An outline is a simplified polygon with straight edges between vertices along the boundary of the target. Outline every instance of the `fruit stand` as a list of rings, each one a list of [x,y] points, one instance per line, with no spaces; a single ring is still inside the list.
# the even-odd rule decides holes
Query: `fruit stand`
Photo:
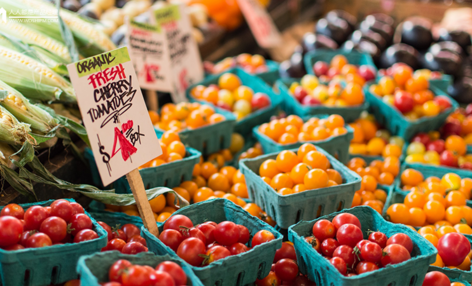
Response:
[[[470,286],[472,282],[472,5],[466,1],[449,3],[421,1],[198,0],[178,1],[120,0],[0,0],[0,153],[0,285],[11,286],[152,286],[201,285],[208,286],[363,285]]]

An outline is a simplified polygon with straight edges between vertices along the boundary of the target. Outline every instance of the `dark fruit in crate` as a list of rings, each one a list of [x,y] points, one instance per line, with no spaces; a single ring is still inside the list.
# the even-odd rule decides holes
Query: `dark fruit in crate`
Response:
[[[377,20],[374,17],[368,16],[360,24],[359,29],[364,32],[371,31],[378,33],[383,37],[387,44],[391,42],[394,32],[393,28],[387,24]]]
[[[357,20],[356,17],[355,17],[349,13],[343,10],[333,10],[329,12],[325,17],[328,21],[333,21],[338,18],[345,20],[349,26],[352,32],[354,30],[357,24]]]
[[[114,32],[113,33],[110,38],[114,44],[118,46],[119,45],[124,41],[126,33],[126,25],[123,25],[120,27]]]
[[[97,11],[93,11],[95,10],[91,7],[87,6],[82,7],[78,12],[79,15],[90,18],[97,20],[99,20],[99,17]]]
[[[403,22],[402,27],[401,38],[401,42],[409,45],[419,50],[426,50],[431,44],[433,40],[431,29],[431,22],[424,18],[419,17],[415,17],[411,19]]]
[[[459,30],[449,31],[445,30],[447,29],[441,28],[439,32],[439,36],[438,41],[451,41],[456,43],[461,46],[464,52],[468,53],[468,48],[472,45],[471,38],[470,34],[464,31]]]
[[[81,7],[80,3],[76,0],[67,0],[63,2],[63,8],[69,10],[73,12],[77,12]]]
[[[316,35],[323,35],[332,39],[340,46],[347,38],[350,32],[350,28],[348,24],[345,20],[338,18],[333,19],[331,22],[326,19],[322,18],[317,22],[316,27]]]
[[[463,52],[463,49],[457,43],[450,41],[443,41],[445,42],[440,42],[432,45],[428,50],[428,52],[430,52],[434,55],[436,55],[442,51],[448,51],[456,54],[460,56]]]
[[[472,103],[472,78],[464,77],[456,81],[451,85],[448,86],[447,91],[450,96],[457,101],[457,102],[466,104],[471,103]]]
[[[393,26],[395,21],[394,20],[393,18],[388,15],[381,13],[376,13],[369,15],[365,18],[369,17],[373,18],[376,20],[386,24],[390,26]]]
[[[365,53],[370,54],[374,61],[374,62],[378,62],[380,58],[381,54],[381,52],[375,44],[371,42],[367,41],[361,41],[357,44],[350,40],[349,40],[345,42],[341,48],[345,51],[349,52],[353,51],[357,51]]]
[[[451,135],[460,135],[461,131],[461,124],[457,121],[453,120],[455,121],[449,121],[444,124],[441,128],[441,133],[444,139],[450,136]]]
[[[350,40],[356,44],[358,44],[362,41],[367,41],[372,43],[376,45],[378,49],[382,50],[386,48],[386,42],[384,38],[378,33],[369,30],[365,31],[357,30],[351,34]]]
[[[391,66],[396,63],[400,62],[405,63],[413,69],[415,70],[419,68],[418,53],[416,49],[411,46],[404,44],[400,43],[391,46],[383,53],[380,60],[380,64],[381,68],[387,68]]]
[[[462,65],[462,57],[453,52],[444,50],[434,54],[430,52],[425,54],[424,59],[424,63],[425,67],[431,70],[436,71],[440,71],[450,75],[456,75],[460,72]]]
[[[298,78],[303,77],[306,73],[305,67],[303,61],[303,55],[298,53],[294,53],[291,57],[290,60],[282,62],[279,67],[279,73],[282,78]]]
[[[332,39],[323,35],[319,34],[315,35],[314,33],[306,33],[303,37],[302,44],[304,52],[308,52],[320,49],[328,49],[333,50],[338,48],[338,44]]]

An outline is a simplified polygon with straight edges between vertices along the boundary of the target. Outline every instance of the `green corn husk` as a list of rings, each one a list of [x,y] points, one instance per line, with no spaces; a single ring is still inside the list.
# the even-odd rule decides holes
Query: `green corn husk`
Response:
[[[28,134],[31,130],[29,124],[19,122],[17,118],[16,118],[6,109],[2,106],[0,106],[0,141],[8,144],[15,145],[22,145],[26,140],[31,142],[35,140]]]
[[[57,124],[55,119],[47,112],[41,108],[30,103],[29,100],[16,90],[8,85],[4,82],[0,80],[0,89],[7,92],[0,94],[0,104],[13,114],[17,119],[23,122],[28,123],[33,131],[43,133],[47,133],[53,129]]]
[[[61,101],[71,103],[77,103],[72,84],[45,65],[28,56],[2,46],[0,46],[0,79],[23,94],[26,98],[48,102]]]

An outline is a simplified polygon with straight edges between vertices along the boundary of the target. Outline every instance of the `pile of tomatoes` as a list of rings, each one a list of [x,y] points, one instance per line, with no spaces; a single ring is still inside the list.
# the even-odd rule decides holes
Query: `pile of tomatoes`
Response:
[[[168,131],[164,132],[159,142],[163,154],[141,166],[140,165],[140,169],[144,168],[155,167],[168,163],[182,160],[186,155],[186,150],[185,145],[181,142],[179,134],[175,131],[171,130],[173,131]]]
[[[472,104],[469,104],[465,109],[459,108],[452,113],[447,119],[446,122],[441,129],[441,134],[443,138],[445,138],[451,135],[458,135],[464,138],[467,145],[472,145]]]
[[[290,115],[285,118],[271,120],[269,123],[261,124],[258,130],[260,132],[279,144],[292,144],[297,142],[318,141],[325,140],[331,137],[339,136],[347,133],[344,120],[342,116],[336,114],[332,115],[325,119],[320,119],[314,116],[305,122],[297,115]]]
[[[306,237],[305,241],[310,244],[313,248],[327,259],[341,274],[349,277],[377,270],[381,267],[388,265],[401,263],[410,259],[414,244],[408,235],[401,233],[394,234],[389,239],[384,233],[377,231],[371,232],[366,240],[364,239],[359,219],[354,215],[347,213],[343,213],[334,217],[332,221],[324,219],[317,221],[313,226],[312,230],[313,236]]]
[[[184,271],[180,265],[171,261],[165,261],[160,263],[154,268],[150,266],[133,264],[127,260],[121,259],[112,264],[108,272],[109,282],[100,284],[104,286],[136,286],[140,285],[145,286],[174,286],[187,285],[188,279]]]
[[[93,224],[91,218],[84,213],[84,210],[80,204],[61,199],[55,201],[49,206],[42,207],[38,205],[29,207],[26,211],[20,206],[16,204],[9,204],[4,207],[0,213],[0,247],[5,250],[12,251],[27,248],[39,248],[53,245],[69,243],[78,243],[99,238],[98,234],[93,229]]]
[[[232,68],[239,67],[243,68],[247,72],[251,74],[256,74],[265,72],[269,71],[264,57],[258,54],[252,55],[245,53],[243,53],[235,57],[228,57],[224,59],[212,66],[208,65],[205,67],[208,71],[210,73],[214,74],[218,74]]]
[[[417,134],[411,141],[407,148],[407,156],[404,160],[408,163],[417,163],[435,165],[440,165],[450,167],[472,170],[472,155],[467,154],[467,145],[464,139],[458,135],[450,135],[444,140],[432,137],[438,133],[434,132],[430,134],[422,133]]]
[[[339,185],[343,183],[343,179],[340,173],[336,170],[331,168],[331,163],[325,155],[317,150],[315,146],[309,143],[306,143],[299,147],[297,153],[289,150],[285,150],[279,153],[275,159],[267,159],[259,166],[259,174],[264,182],[271,186],[277,193],[284,196],[311,190],[335,186]]]
[[[382,97],[383,102],[397,109],[407,120],[414,121],[424,117],[431,117],[436,116],[440,113],[452,107],[451,101],[445,96],[435,96],[433,92],[429,89],[429,82],[427,77],[420,73],[413,74],[413,70],[408,66],[404,64],[397,64],[391,67],[391,76],[384,76],[379,80],[378,84],[374,84],[370,87],[370,91],[376,96]]]
[[[183,215],[173,215],[164,223],[164,229],[159,236],[159,240],[174,251],[181,258],[192,266],[204,266],[229,256],[243,253],[251,250],[252,248],[275,239],[274,235],[269,231],[265,230],[261,230],[255,233],[251,241],[251,247],[245,245],[249,242],[250,236],[250,232],[245,226],[236,224],[230,221],[224,221],[217,224],[215,222],[209,221],[195,226],[189,218]]]
[[[112,228],[104,222],[99,221],[98,224],[104,228],[107,232],[107,236],[108,242],[106,246],[101,251],[111,251],[116,250],[124,254],[135,254],[148,251],[146,240],[140,235],[141,232],[139,227],[135,225],[130,223],[122,225],[121,228],[116,227]]]
[[[363,86],[367,81],[374,80],[376,76],[373,68],[367,65],[360,65],[358,68],[356,65],[350,64],[345,56],[341,55],[335,55],[329,64],[323,61],[317,61],[313,66],[313,71],[316,76],[320,78],[320,80],[326,82],[332,79],[338,78],[339,79],[343,79],[349,82],[355,82]]]
[[[220,108],[233,112],[233,113],[238,121],[246,117],[255,111],[269,107],[271,103],[269,96],[267,94],[260,92],[254,92],[250,87],[242,85],[240,78],[236,75],[231,73],[225,73],[219,77],[218,85],[213,84],[207,87],[200,85],[193,88],[190,92],[191,96],[196,99],[211,103]]]

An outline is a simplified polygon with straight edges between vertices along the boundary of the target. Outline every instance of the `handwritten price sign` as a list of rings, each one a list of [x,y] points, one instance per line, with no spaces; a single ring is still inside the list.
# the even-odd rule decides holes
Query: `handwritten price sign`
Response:
[[[150,119],[147,115],[147,110],[134,68],[126,46],[112,51],[71,64],[67,66],[72,83],[75,91],[82,116],[91,144],[94,155],[103,184],[107,185],[152,159],[158,156],[162,153],[159,142]]]
[[[280,33],[268,13],[260,3],[256,0],[237,0],[237,1],[244,16],[255,38],[259,45],[263,48],[271,48],[281,44],[281,37]]]

